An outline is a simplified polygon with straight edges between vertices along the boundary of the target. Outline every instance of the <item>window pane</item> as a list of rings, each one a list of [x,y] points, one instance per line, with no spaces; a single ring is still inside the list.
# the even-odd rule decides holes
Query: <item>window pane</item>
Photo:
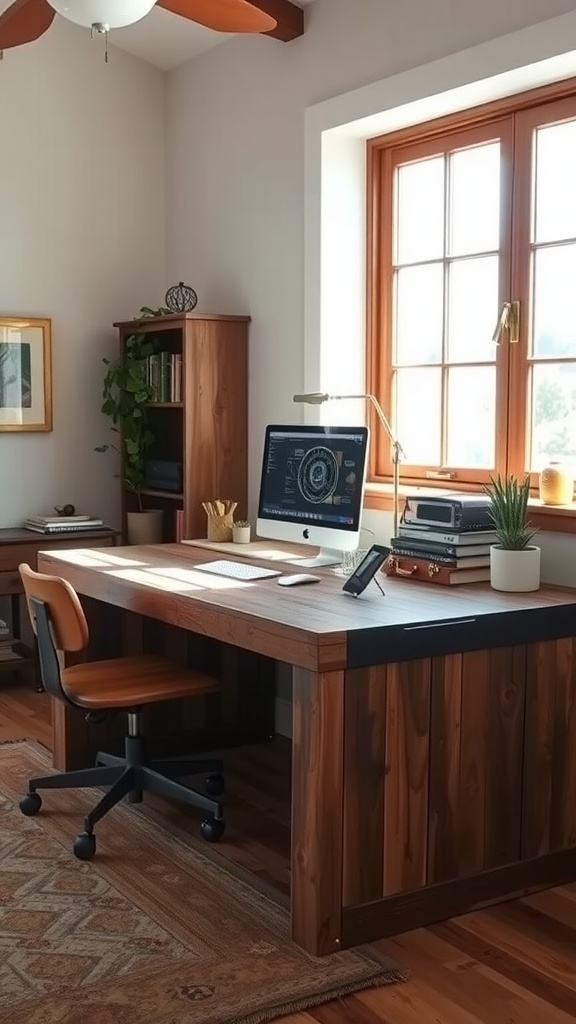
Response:
[[[576,190],[574,184],[576,177],[576,121],[570,121],[563,124],[549,126],[538,130],[535,135],[535,240],[537,244],[576,236]]]
[[[576,245],[566,245],[537,251],[534,257],[534,277],[533,320],[534,326],[533,353],[536,358],[576,357]]]
[[[396,283],[397,287],[395,312],[396,318],[396,348],[395,363],[407,365],[435,363],[441,361],[442,349],[443,307],[443,264],[431,264],[425,266],[406,268],[397,272]]]
[[[440,436],[441,414],[441,374],[439,369],[409,369],[397,371],[395,379],[396,387],[395,399],[397,436],[406,454],[408,463],[440,465],[441,460],[441,441]]]
[[[442,258],[444,250],[444,158],[442,156],[399,167],[397,177],[396,230],[397,238],[397,253],[395,262],[401,264]]]
[[[495,465],[495,367],[473,368],[453,368],[448,371],[447,432],[447,465],[491,470]]]
[[[533,387],[532,420],[531,471],[538,471],[549,459],[560,459],[576,466],[576,366],[570,364],[560,365],[543,364],[533,367],[532,380]]]
[[[498,314],[498,256],[492,256],[454,262],[451,266],[449,276],[448,345],[448,359],[453,362],[493,361],[495,357],[495,348],[492,338]]]
[[[500,144],[496,142],[453,153],[450,160],[450,255],[462,255],[485,251],[496,251],[499,247],[500,171]]]

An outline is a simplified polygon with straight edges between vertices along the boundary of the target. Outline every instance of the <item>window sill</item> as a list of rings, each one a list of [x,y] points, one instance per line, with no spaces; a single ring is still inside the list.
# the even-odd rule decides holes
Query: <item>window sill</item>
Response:
[[[544,505],[540,499],[534,497],[529,499],[530,523],[534,528],[548,532],[576,533],[576,501],[567,505],[557,506]],[[364,507],[371,510],[393,512],[393,492],[392,485],[386,484],[369,483],[366,487]],[[443,490],[416,486],[408,488],[401,486],[399,492],[400,499],[399,506],[402,507],[402,500],[409,494],[433,495],[438,496],[444,493],[454,493],[454,488]]]

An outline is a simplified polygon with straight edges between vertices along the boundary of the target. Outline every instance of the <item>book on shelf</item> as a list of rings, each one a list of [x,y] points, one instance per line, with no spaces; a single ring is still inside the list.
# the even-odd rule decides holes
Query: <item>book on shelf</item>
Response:
[[[57,525],[68,524],[84,523],[88,521],[94,521],[95,517],[88,514],[75,514],[70,516],[58,515],[35,515],[33,514],[26,517],[26,522],[33,522],[39,525],[46,525],[53,524]]]
[[[40,533],[46,535],[54,535],[64,533],[78,533],[107,528],[101,519],[93,519],[81,523],[53,524],[40,524],[33,522],[27,520],[24,525],[25,529]]]
[[[164,404],[182,401],[182,353],[173,353],[166,351],[160,351],[150,355],[147,360],[147,383],[151,389],[150,402]]]
[[[21,655],[16,651],[12,649],[11,643],[6,644],[2,643],[0,645],[0,663],[11,662],[22,660]]]
[[[476,582],[487,582],[490,578],[490,564],[473,568],[453,567],[426,558],[408,557],[391,553],[385,565],[386,575],[398,577],[408,580],[413,580],[444,585],[452,585]]]
[[[398,529],[399,537],[426,538],[431,541],[443,544],[459,545],[470,545],[493,544],[497,542],[497,536],[494,530],[481,531],[477,530],[448,531],[424,525],[410,526],[400,525]]]

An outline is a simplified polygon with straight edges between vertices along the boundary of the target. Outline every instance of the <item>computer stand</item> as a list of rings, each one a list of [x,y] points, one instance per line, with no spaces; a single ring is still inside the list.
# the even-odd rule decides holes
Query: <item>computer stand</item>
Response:
[[[326,566],[342,565],[343,551],[325,547],[321,547],[317,555],[310,558],[294,558],[286,559],[287,562],[305,568],[312,568]]]

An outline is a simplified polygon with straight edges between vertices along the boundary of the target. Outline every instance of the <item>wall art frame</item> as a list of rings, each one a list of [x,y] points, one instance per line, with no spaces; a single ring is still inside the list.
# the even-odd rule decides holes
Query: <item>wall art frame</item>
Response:
[[[52,431],[52,335],[50,319],[21,316],[0,316],[0,431]]]

